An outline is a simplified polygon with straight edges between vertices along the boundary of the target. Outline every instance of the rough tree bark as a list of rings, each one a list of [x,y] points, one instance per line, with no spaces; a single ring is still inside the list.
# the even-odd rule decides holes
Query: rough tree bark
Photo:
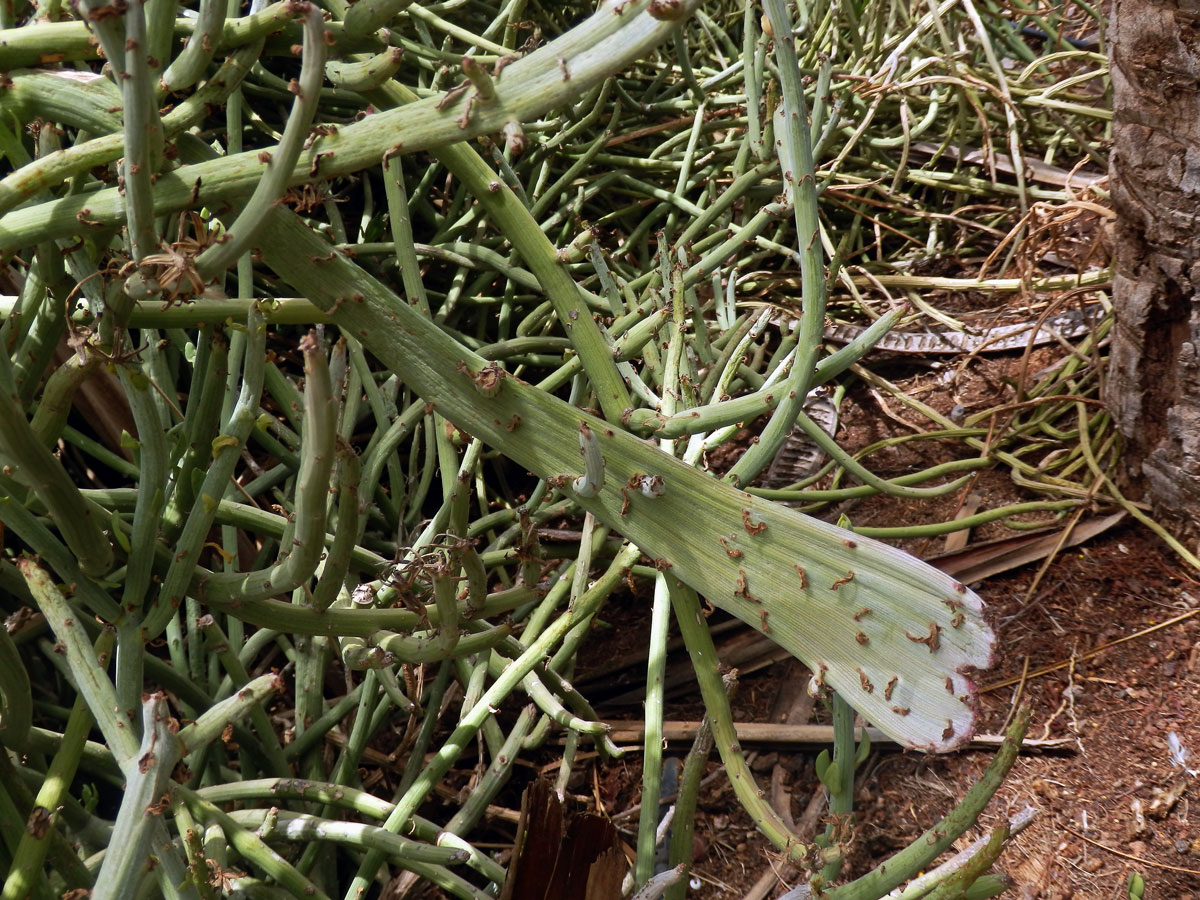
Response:
[[[1109,36],[1114,105],[1114,147],[1110,172],[1117,219],[1114,236],[1114,299],[1117,317],[1106,400],[1120,431],[1125,435],[1131,474],[1160,515],[1200,528],[1200,131],[1200,0],[1113,0]]]

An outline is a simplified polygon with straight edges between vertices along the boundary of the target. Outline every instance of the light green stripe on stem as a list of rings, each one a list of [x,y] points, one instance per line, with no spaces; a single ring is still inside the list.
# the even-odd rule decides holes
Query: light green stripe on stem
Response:
[[[274,851],[254,832],[242,826],[227,814],[195,793],[180,785],[171,787],[177,798],[188,805],[197,818],[209,824],[218,826],[228,841],[248,864],[271,877],[294,897],[312,898],[316,900],[330,900],[329,895],[322,891],[286,860]]]
[[[378,850],[399,864],[412,861],[446,865],[455,865],[465,862],[470,854],[458,848],[432,846],[398,836],[379,827],[360,823],[338,821],[307,814],[271,809],[235,810],[229,814],[231,819],[244,827],[252,828],[259,837],[265,840],[279,840],[338,843],[359,850]]]
[[[655,580],[648,656],[643,751],[644,755],[640,813],[634,874],[635,886],[643,885],[653,876],[656,859],[656,842],[660,805],[659,798],[662,773],[662,729],[664,709],[663,697],[670,621],[670,594],[665,575],[659,574]]]

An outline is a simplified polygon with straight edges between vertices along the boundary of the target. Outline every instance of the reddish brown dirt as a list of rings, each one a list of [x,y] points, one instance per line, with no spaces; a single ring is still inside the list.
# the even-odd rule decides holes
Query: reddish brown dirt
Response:
[[[980,733],[999,733],[1018,701],[1032,705],[1031,739],[1068,738],[1066,750],[1025,753],[967,841],[1030,804],[1037,812],[1033,825],[1015,839],[998,866],[1015,880],[1009,896],[1030,900],[1112,900],[1121,896],[1130,870],[1144,874],[1152,900],[1200,899],[1200,830],[1189,808],[1197,783],[1171,761],[1166,735],[1173,731],[1194,754],[1190,766],[1200,765],[1200,588],[1154,537],[1138,526],[1125,526],[1058,558],[1029,603],[1025,601],[1036,566],[990,581],[981,587],[997,629],[1000,654],[996,668],[982,674]],[[860,874],[902,848],[953,806],[989,762],[989,751],[974,750],[944,757],[928,757],[879,747],[864,767],[857,792],[857,838],[846,874]],[[691,896],[706,898],[746,897],[756,881],[782,866],[740,809],[726,782],[718,775],[704,790],[697,822],[696,873],[705,886]],[[747,746],[764,790],[770,790],[773,771],[791,797],[790,813],[800,820],[814,790],[811,748]],[[768,721],[775,696],[798,679],[789,662],[780,662],[743,679],[734,707],[741,721]],[[640,770],[635,756],[596,773],[601,804],[616,817],[639,800]],[[624,622],[605,643],[605,658],[638,645],[640,600],[631,598],[610,610],[610,620]],[[667,717],[687,720],[701,713],[694,690],[670,701]],[[796,882],[790,878],[762,896],[775,897]],[[632,844],[637,820],[630,818],[625,837]]]

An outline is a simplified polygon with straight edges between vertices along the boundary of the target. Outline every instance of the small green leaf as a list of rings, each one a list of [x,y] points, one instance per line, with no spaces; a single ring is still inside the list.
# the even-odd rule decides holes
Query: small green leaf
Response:
[[[214,459],[219,455],[222,450],[232,447],[239,447],[240,443],[237,438],[231,435],[220,435],[212,440],[212,455]]]
[[[862,765],[869,755],[871,747],[870,739],[865,729],[862,731],[862,739],[858,744],[855,755],[855,767]]]
[[[111,532],[114,539],[124,552],[127,554],[131,552],[131,544],[128,537],[125,533],[119,514],[115,510],[111,517]]]
[[[816,774],[819,780],[825,783],[825,775],[830,763],[830,753],[827,749],[821,751],[816,759],[814,764]]]
[[[840,789],[841,775],[841,765],[836,762],[830,762],[825,768],[824,773],[819,776],[820,780],[828,790],[833,791]]]

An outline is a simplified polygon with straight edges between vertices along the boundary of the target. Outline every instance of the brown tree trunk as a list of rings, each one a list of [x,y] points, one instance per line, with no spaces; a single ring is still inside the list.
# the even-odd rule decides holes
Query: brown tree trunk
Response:
[[[1112,187],[1117,216],[1114,237],[1114,298],[1117,319],[1106,400],[1120,431],[1125,435],[1132,476],[1160,514],[1200,527],[1200,311],[1200,0],[1113,0],[1109,35],[1114,104]]]

